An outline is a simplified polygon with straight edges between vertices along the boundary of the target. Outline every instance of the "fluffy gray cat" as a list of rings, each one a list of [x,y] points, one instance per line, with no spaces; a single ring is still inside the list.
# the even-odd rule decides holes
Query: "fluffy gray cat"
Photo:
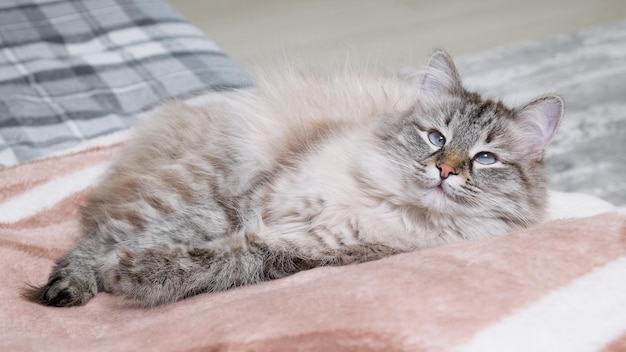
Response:
[[[46,285],[28,289],[28,298],[49,306],[82,306],[100,290],[126,296],[146,307],[175,301],[201,293],[219,291],[279,278],[319,266],[359,263],[461,240],[497,235],[538,223],[544,216],[547,194],[543,163],[544,151],[555,132],[563,113],[563,100],[554,94],[541,97],[520,108],[510,108],[465,89],[449,55],[436,51],[425,66],[420,79],[349,73],[322,77],[295,71],[258,77],[256,89],[225,93],[217,99],[194,104],[170,103],[154,118],[141,123],[121,156],[91,194],[83,211],[84,238],[74,250],[59,260]]]

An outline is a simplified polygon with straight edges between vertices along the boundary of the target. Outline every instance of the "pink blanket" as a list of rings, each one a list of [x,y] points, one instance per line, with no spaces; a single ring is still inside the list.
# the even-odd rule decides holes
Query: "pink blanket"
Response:
[[[77,210],[85,195],[120,148],[121,143],[109,143],[62,156],[52,157],[0,170],[0,276],[4,282],[0,289],[0,350],[123,350],[376,351],[458,350],[463,351],[626,351],[626,212],[622,209],[587,218],[558,220],[507,236],[463,243],[393,257],[360,265],[315,269],[284,279],[222,293],[200,295],[178,303],[150,309],[135,309],[119,297],[101,293],[85,306],[73,308],[51,308],[28,302],[19,295],[26,283],[42,284],[46,279],[55,259],[71,248],[80,235]]]

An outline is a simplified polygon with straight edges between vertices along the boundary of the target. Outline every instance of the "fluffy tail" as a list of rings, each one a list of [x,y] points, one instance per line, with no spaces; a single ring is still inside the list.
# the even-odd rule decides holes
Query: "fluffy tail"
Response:
[[[124,249],[120,251],[119,265],[113,267],[105,276],[106,283],[112,288],[114,293],[121,294],[134,300],[143,306],[152,306],[177,301],[187,297],[201,293],[227,290],[237,287],[285,277],[300,271],[326,265],[339,265],[369,261],[400,252],[382,245],[370,245],[348,246],[336,252],[311,255],[279,242],[272,245],[259,240],[255,235],[241,234],[211,242],[202,247],[155,248],[137,252]]]
[[[223,291],[236,287],[283,277],[316,266],[314,262],[305,260],[286,250],[273,250],[249,236],[233,236],[211,242],[202,247],[154,248],[138,252],[125,249],[120,250],[119,265],[115,266],[105,275],[105,279],[114,292],[129,297],[143,306],[152,306],[176,301],[199,293]]]

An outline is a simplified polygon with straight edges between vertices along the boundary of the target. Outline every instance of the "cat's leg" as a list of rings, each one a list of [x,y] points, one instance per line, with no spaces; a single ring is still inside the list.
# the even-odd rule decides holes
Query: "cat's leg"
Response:
[[[106,264],[107,259],[111,264],[111,253],[107,256],[105,247],[96,237],[85,237],[77,247],[65,256],[58,260],[46,284],[42,286],[30,286],[24,290],[24,296],[30,300],[45,305],[59,307],[85,305],[99,290],[98,269]]]
[[[345,246],[338,249],[308,253],[278,238],[272,241],[262,240],[255,234],[243,233],[212,242],[202,247],[156,248],[140,251],[120,250],[120,262],[106,276],[107,285],[111,286],[115,292],[136,300],[140,305],[151,306],[175,301],[200,293],[222,291],[236,287],[284,277],[300,271],[320,266],[341,265],[371,261],[397,253],[402,251],[379,244],[364,244]]]
[[[86,229],[87,234],[75,249],[58,260],[46,284],[42,286],[29,286],[24,291],[24,296],[34,302],[56,307],[84,305],[98,292],[110,292],[111,288],[103,278],[104,273],[108,272],[111,266],[118,264],[119,260],[116,250],[119,242],[136,251],[140,251],[145,248],[160,247],[172,247],[178,245],[194,247],[225,236],[230,224],[224,212],[214,204],[207,201],[204,205],[183,207],[176,212],[168,215],[144,220],[146,224],[143,230],[127,224],[122,225],[114,219],[103,219],[104,226],[94,225]]]

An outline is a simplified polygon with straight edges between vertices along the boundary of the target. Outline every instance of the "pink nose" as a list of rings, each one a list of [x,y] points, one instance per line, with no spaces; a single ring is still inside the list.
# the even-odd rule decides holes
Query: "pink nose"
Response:
[[[451,166],[447,164],[443,163],[439,165],[438,168],[440,171],[440,176],[442,179],[446,179],[448,178],[450,174],[456,175],[456,169]]]

